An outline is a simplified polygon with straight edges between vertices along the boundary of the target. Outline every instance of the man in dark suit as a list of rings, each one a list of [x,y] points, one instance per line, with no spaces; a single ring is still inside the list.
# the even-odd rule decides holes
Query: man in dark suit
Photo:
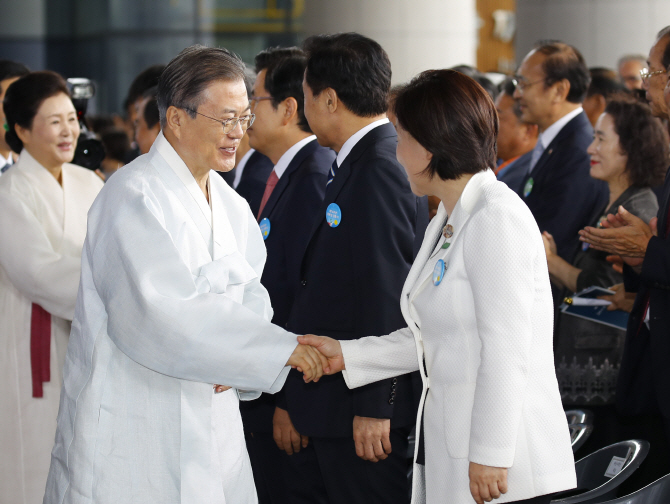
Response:
[[[403,284],[414,258],[414,243],[417,235],[423,236],[428,216],[426,201],[412,195],[406,174],[394,155],[398,137],[385,115],[392,69],[387,54],[376,42],[354,33],[314,37],[305,43],[309,57],[303,83],[306,117],[320,144],[336,151],[338,155],[332,167],[326,192],[300,265],[299,287],[294,300],[287,326],[292,332],[324,334],[341,340],[388,334],[406,325],[400,312],[399,299]],[[407,466],[407,436],[415,422],[416,398],[412,374],[386,380],[355,390],[349,390],[340,375],[324,377],[317,383],[308,385],[293,371],[277,398],[278,409],[275,418],[275,432],[291,430],[302,436],[302,450],[289,457],[291,474],[287,479],[292,503],[408,503]]]
[[[273,171],[274,165],[268,157],[261,153],[253,149],[249,149],[235,168],[239,177],[239,181],[233,185],[238,194],[246,199],[253,214],[257,215],[264,192],[267,180],[269,176]]]
[[[247,132],[250,146],[270,158],[274,167],[267,181],[257,216],[265,239],[267,258],[261,281],[269,293],[274,313],[272,322],[282,327],[286,326],[296,291],[299,287],[300,263],[325,192],[328,173],[335,156],[333,150],[319,145],[305,118],[302,82],[307,60],[303,51],[297,48],[274,48],[259,53],[255,58],[257,75],[251,98],[251,109],[257,118]],[[301,448],[299,435],[273,439],[274,396],[264,393],[258,400],[240,403],[247,445],[260,504],[289,502],[282,470],[289,455]]]
[[[670,352],[670,169],[662,189],[657,217],[648,224],[623,209],[615,215],[610,215],[604,229],[587,227],[580,234],[583,241],[598,249],[624,258],[624,291],[637,293],[629,318],[625,344],[616,391],[617,410],[637,429],[633,435],[652,441],[649,456],[655,462],[642,467],[645,478],[639,481],[637,487],[647,484],[670,471]],[[670,27],[666,27],[658,35],[649,55],[649,74],[642,80],[653,114],[660,118],[667,118],[669,102],[663,103],[663,91],[668,81],[666,72],[670,69]],[[665,435],[659,435],[659,423]]]
[[[570,263],[579,246],[578,231],[588,224],[608,201],[608,192],[606,183],[590,177],[590,158],[586,151],[593,138],[593,130],[581,106],[589,85],[590,76],[582,55],[573,47],[557,41],[540,45],[526,56],[519,67],[516,78],[517,86],[514,95],[520,107],[522,120],[538,125],[540,134],[532,155],[528,173],[524,177],[520,194],[532,212],[541,231],[548,231],[556,241],[558,254]]]
[[[521,112],[517,103],[513,97],[516,86],[510,77],[501,84],[499,93],[495,101],[496,108],[499,119],[499,130],[497,140],[497,153],[501,163],[496,170],[496,175],[499,180],[506,183],[516,193],[521,192],[523,180],[528,172],[533,149],[537,141],[538,129],[537,124],[527,123],[521,120]]]

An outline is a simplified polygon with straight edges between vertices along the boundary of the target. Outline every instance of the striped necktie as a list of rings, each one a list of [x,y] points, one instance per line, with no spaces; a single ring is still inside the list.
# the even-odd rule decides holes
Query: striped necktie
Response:
[[[334,178],[337,171],[338,170],[337,159],[335,159],[332,164],[329,173],[326,186],[327,187],[329,186]]]

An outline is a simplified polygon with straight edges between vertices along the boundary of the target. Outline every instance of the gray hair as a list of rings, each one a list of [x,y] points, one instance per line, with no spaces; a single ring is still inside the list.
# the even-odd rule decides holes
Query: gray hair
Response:
[[[200,45],[195,45],[186,48],[177,55],[165,68],[159,80],[156,99],[159,111],[161,127],[166,127],[166,110],[171,106],[187,110],[191,117],[195,118],[197,109],[202,101],[202,92],[212,81],[245,81],[245,66],[240,57],[225,48],[211,48]]]
[[[618,69],[621,65],[630,61],[636,61],[642,63],[646,68],[647,64],[647,60],[646,56],[639,54],[630,54],[622,56],[618,61],[617,66]]]

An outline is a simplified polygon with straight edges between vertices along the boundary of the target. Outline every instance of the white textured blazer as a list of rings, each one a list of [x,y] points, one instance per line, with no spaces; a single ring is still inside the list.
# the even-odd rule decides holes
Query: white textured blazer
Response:
[[[341,342],[346,368],[343,374],[350,389],[419,369],[424,385],[416,432],[423,424],[425,444],[425,466],[415,464],[412,502],[433,504],[474,502],[469,489],[468,462],[508,469],[508,492],[495,502],[513,502],[572,488],[577,486],[569,433],[555,375],[552,346],[553,308],[546,257],[541,236],[532,214],[518,196],[488,170],[472,176],[448,220],[454,235],[446,239],[442,233],[447,216],[442,204],[426,232],[423,244],[405,283],[401,297],[401,309],[408,326],[386,336]],[[440,284],[433,282],[433,270],[440,259],[447,265]],[[427,375],[419,363],[425,360]]]

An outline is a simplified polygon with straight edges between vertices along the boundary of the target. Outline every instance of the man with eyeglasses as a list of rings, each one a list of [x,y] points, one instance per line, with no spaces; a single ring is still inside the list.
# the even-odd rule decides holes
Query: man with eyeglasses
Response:
[[[334,151],[319,145],[305,118],[302,82],[307,60],[303,51],[297,47],[268,49],[258,54],[255,59],[257,75],[253,88],[251,111],[257,116],[248,133],[250,147],[267,156],[275,166],[267,181],[257,216],[265,241],[268,257],[261,281],[268,291],[274,310],[273,323],[285,328],[296,292],[299,288],[300,263],[325,192],[328,174],[335,157]],[[260,504],[281,503],[289,502],[283,470],[290,456],[310,441],[294,428],[285,410],[276,407],[276,399],[277,395],[264,394],[258,399],[240,404],[246,439]]]
[[[44,502],[50,504],[151,502],[158,503],[257,504],[257,497],[243,435],[238,400],[259,397],[261,391],[273,393],[281,389],[291,365],[305,373],[305,382],[318,378],[322,371],[322,357],[297,344],[296,336],[271,323],[272,311],[267,290],[259,283],[266,256],[261,231],[245,200],[210,170],[231,171],[240,139],[254,120],[243,79],[244,66],[239,57],[226,50],[195,46],[186,49],[168,64],[159,80],[157,99],[162,130],[148,154],[127,165],[109,181],[89,212],[88,232],[83,251],[81,283],[65,365],[56,438]]]
[[[546,42],[539,45],[524,58],[517,72],[514,96],[521,111],[521,118],[524,122],[538,124],[539,136],[532,155],[528,171],[522,181],[520,195],[533,214],[541,231],[547,231],[554,237],[559,255],[570,263],[579,246],[578,231],[588,224],[607,201],[607,185],[590,177],[590,156],[585,152],[593,137],[593,129],[581,106],[590,82],[590,74],[582,56],[574,47],[560,42]]]

